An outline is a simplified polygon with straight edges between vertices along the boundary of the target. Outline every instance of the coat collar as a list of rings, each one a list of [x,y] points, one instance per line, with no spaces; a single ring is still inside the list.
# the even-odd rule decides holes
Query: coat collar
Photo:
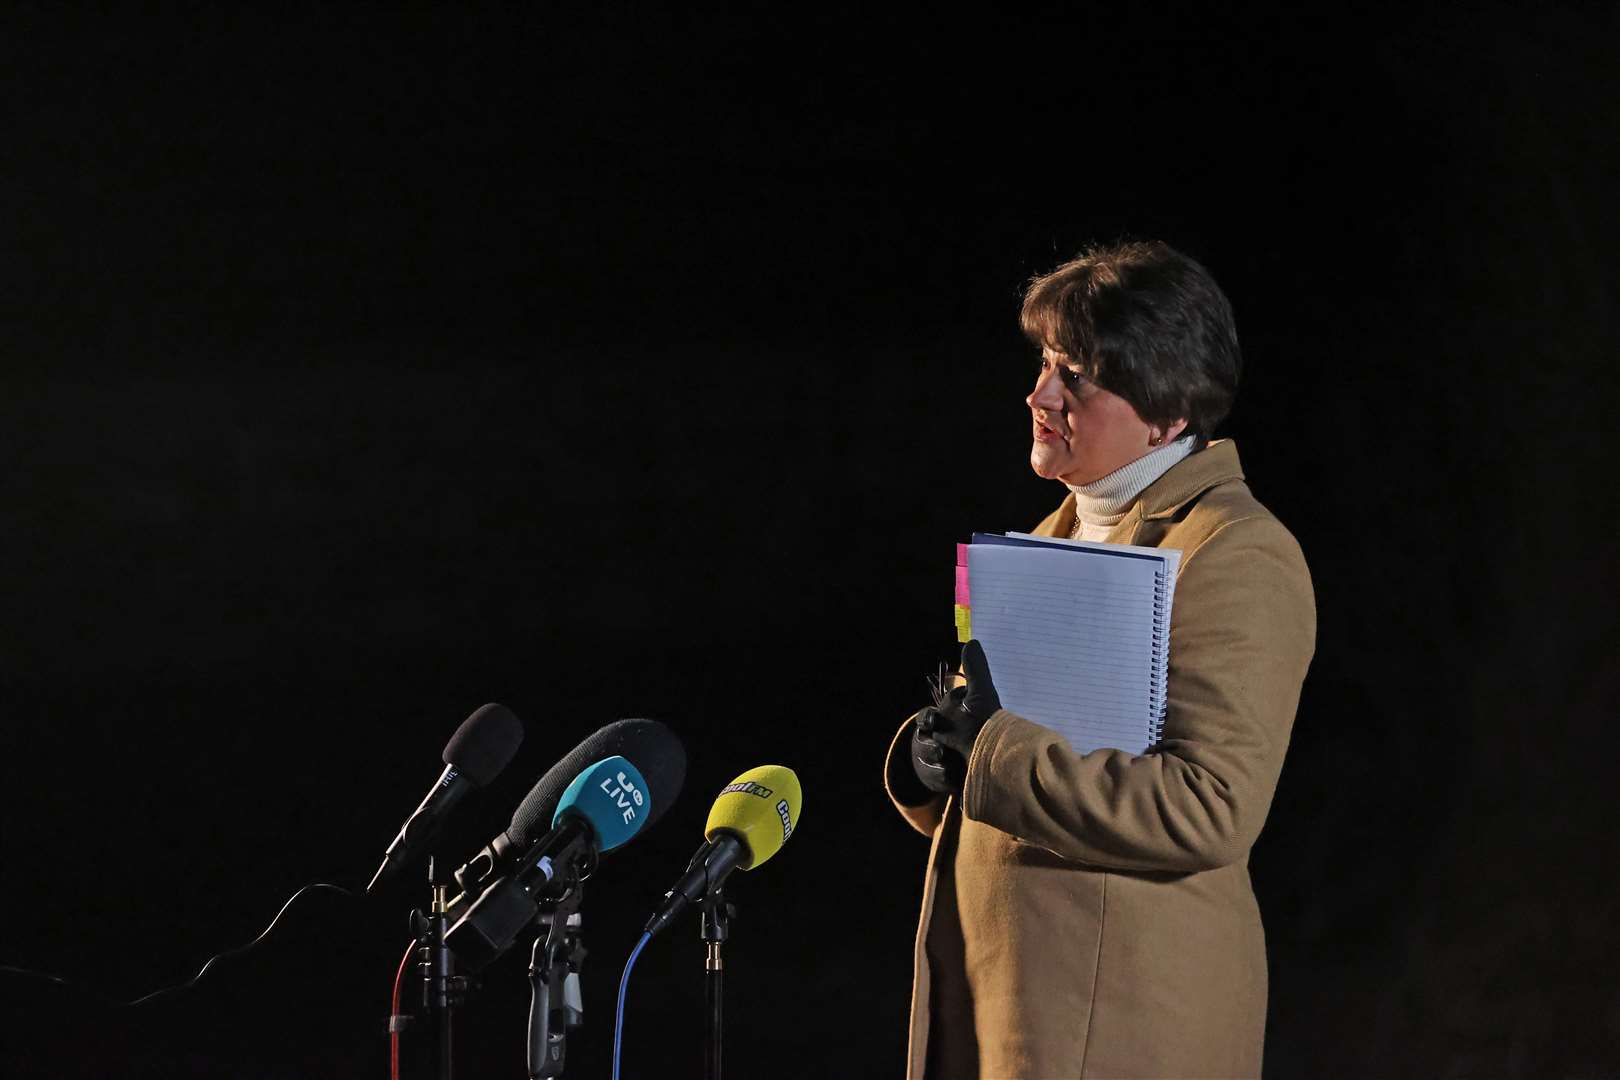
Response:
[[[1185,505],[1217,485],[1244,478],[1235,444],[1231,439],[1212,441],[1203,450],[1192,453],[1167,471],[1146,488],[1106,538],[1106,542],[1131,544],[1138,540],[1138,531],[1143,522],[1172,517]],[[1050,535],[1067,537],[1073,529],[1076,517],[1075,495],[1070,491],[1060,506]]]
[[[1210,442],[1204,449],[1188,456],[1148,486],[1119,523],[1109,533],[1106,542],[1129,544],[1146,542],[1141,532],[1145,522],[1171,518],[1184,506],[1215,486],[1244,477],[1234,441],[1228,439]],[[1072,502],[1066,505],[1071,528],[1073,520]]]
[[[1187,503],[1219,484],[1244,479],[1235,444],[1230,438],[1211,442],[1201,451],[1191,454],[1166,472],[1144,490],[1137,503],[1142,520],[1151,520],[1171,516]]]

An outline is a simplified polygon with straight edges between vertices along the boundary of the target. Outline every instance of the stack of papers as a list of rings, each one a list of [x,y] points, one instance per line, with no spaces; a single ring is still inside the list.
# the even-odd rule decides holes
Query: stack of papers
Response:
[[[1023,533],[975,534],[971,544],[958,545],[955,615],[959,641],[976,638],[984,648],[1003,707],[1062,734],[1077,753],[1112,747],[1140,755],[1159,742],[1166,710],[1170,615],[1181,551],[1038,537]]]

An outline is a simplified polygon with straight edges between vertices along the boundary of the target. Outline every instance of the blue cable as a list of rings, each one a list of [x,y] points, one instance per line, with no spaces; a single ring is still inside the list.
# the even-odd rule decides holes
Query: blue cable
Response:
[[[641,952],[652,936],[650,932],[644,932],[627,960],[620,983],[615,1024],[612,1067],[612,1080],[620,1080],[621,1043],[624,1011],[628,981],[633,966]]]

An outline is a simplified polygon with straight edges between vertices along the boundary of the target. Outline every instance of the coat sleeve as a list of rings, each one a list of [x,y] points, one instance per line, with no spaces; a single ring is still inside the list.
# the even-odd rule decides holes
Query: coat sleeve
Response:
[[[1110,749],[1079,755],[1056,732],[1002,709],[989,719],[973,747],[963,797],[964,815],[1072,860],[1114,869],[1190,872],[1223,866],[1244,857],[1261,831],[1275,789],[1315,636],[1314,600],[1304,559],[1291,535],[1274,519],[1264,515],[1225,523],[1182,560],[1172,614],[1167,712],[1162,741],[1143,756]]]
[[[908,718],[893,737],[885,762],[884,784],[891,802],[907,822],[916,830],[926,836],[932,836],[943,816],[946,799],[926,789],[912,771],[910,741],[914,718]]]

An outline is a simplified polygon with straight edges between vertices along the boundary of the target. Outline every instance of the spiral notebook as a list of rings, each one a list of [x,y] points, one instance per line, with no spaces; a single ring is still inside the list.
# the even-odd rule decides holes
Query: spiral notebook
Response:
[[[1061,733],[1077,753],[1111,747],[1141,755],[1160,741],[1166,712],[1171,612],[1181,551],[1040,537],[1019,533],[1000,535],[975,533],[971,544],[958,545],[956,616],[959,639],[975,638],[983,645],[1003,707]]]

